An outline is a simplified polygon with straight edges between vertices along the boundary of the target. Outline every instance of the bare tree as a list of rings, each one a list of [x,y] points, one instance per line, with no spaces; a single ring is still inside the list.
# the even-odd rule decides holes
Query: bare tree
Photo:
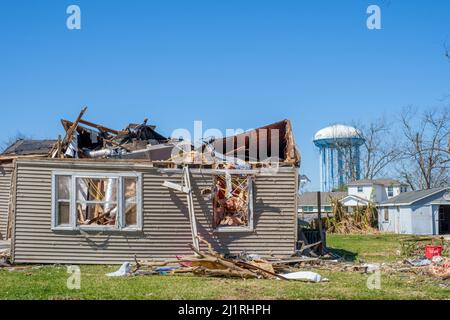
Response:
[[[389,167],[393,166],[394,162],[400,158],[401,153],[392,130],[393,124],[389,122],[383,117],[366,124],[354,124],[359,136],[365,141],[361,147],[361,157],[362,167],[361,165],[362,178],[367,179],[372,179],[383,176],[387,173]]]
[[[334,143],[335,147],[341,155],[346,179],[350,181],[357,179],[375,179],[386,175],[390,169],[394,167],[394,162],[400,158],[401,153],[392,130],[393,125],[383,117],[368,123],[356,122],[351,124],[356,130],[357,137],[362,138],[357,141],[349,142],[345,140],[343,142],[337,141]],[[357,175],[356,168],[360,165],[360,176]],[[359,146],[359,155],[356,154]],[[360,159],[359,163],[356,161]]]
[[[410,107],[404,109],[401,115],[401,126],[405,140],[401,149],[402,153],[402,162],[400,170],[400,174],[411,187],[413,190],[422,189],[428,189],[448,185],[450,182],[450,160],[449,162],[450,154],[448,148],[448,137],[450,129],[450,122],[449,107],[436,108],[427,110],[420,114],[414,109]]]

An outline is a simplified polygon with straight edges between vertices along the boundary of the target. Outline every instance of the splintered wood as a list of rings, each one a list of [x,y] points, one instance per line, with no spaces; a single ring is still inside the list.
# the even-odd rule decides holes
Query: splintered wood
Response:
[[[271,263],[263,260],[255,260],[250,262],[237,260],[226,259],[212,249],[212,246],[204,239],[198,236],[199,241],[207,245],[209,251],[202,251],[196,248],[191,243],[189,246],[196,255],[181,257],[174,259],[163,261],[152,261],[136,260],[136,265],[135,272],[147,272],[152,271],[158,268],[172,265],[178,267],[171,270],[171,274],[182,273],[190,273],[201,276],[226,277],[248,279],[272,279],[277,278],[286,280],[284,277],[275,273]]]
[[[227,173],[223,175],[216,175],[214,181],[214,200],[213,204],[214,220],[214,227],[239,226],[249,226],[249,195],[251,180],[247,175],[232,175]]]

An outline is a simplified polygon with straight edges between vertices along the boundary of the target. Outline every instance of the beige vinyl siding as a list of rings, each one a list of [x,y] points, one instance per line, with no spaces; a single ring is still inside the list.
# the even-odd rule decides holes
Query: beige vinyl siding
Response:
[[[0,163],[0,240],[5,240],[7,235],[8,219],[8,214],[10,201],[11,183],[11,178],[13,170],[13,165],[10,163]]]
[[[39,263],[119,263],[132,260],[134,255],[141,259],[153,259],[172,258],[176,255],[192,254],[187,244],[192,243],[188,214],[186,194],[163,188],[162,183],[166,180],[176,183],[181,183],[181,173],[165,173],[157,169],[134,163],[111,162],[59,161],[24,161],[17,163],[17,192],[14,239],[14,261],[18,263],[24,262]],[[117,172],[141,172],[143,179],[142,201],[143,209],[143,232],[109,232],[51,231],[51,170],[66,170],[70,171]],[[255,180],[254,231],[242,232],[217,233],[212,230],[212,201],[200,194],[203,187],[211,187],[212,179],[210,174],[193,173],[191,181],[194,192],[194,204],[198,225],[198,233],[206,239],[220,252],[236,254],[242,251],[267,255],[285,256],[294,253],[296,237],[296,190],[297,168],[285,168],[275,175],[257,175]]]

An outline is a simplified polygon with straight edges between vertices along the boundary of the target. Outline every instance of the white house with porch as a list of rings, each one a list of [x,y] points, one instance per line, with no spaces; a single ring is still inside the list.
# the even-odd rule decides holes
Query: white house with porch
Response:
[[[358,207],[367,206],[370,202],[375,206],[400,194],[408,191],[408,186],[396,180],[390,179],[374,179],[372,180],[364,179],[348,183],[348,192],[321,192],[321,211],[324,216],[332,214],[331,198],[338,199],[347,210],[349,212],[353,212],[354,208]],[[308,222],[316,218],[318,214],[317,196],[317,192],[306,192],[299,195],[298,200],[299,206],[298,210],[299,218]]]

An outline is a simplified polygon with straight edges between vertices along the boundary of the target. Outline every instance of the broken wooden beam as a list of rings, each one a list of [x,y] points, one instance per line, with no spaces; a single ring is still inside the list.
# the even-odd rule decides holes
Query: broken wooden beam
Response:
[[[53,152],[54,153],[50,156],[54,159],[56,155],[60,154],[63,149],[72,141],[73,135],[82,117],[87,110],[87,107],[84,107],[80,112],[77,118],[73,124],[67,129],[65,137],[62,142],[63,143],[58,144],[58,146],[57,150]]]
[[[190,190],[186,187],[178,184],[167,181],[164,181],[163,186],[168,187],[168,188],[188,194]]]
[[[102,131],[112,133],[116,135],[126,132],[127,131],[121,131],[109,128],[102,125],[96,124],[92,122],[82,119],[79,122],[82,124],[86,125],[99,130]]]

